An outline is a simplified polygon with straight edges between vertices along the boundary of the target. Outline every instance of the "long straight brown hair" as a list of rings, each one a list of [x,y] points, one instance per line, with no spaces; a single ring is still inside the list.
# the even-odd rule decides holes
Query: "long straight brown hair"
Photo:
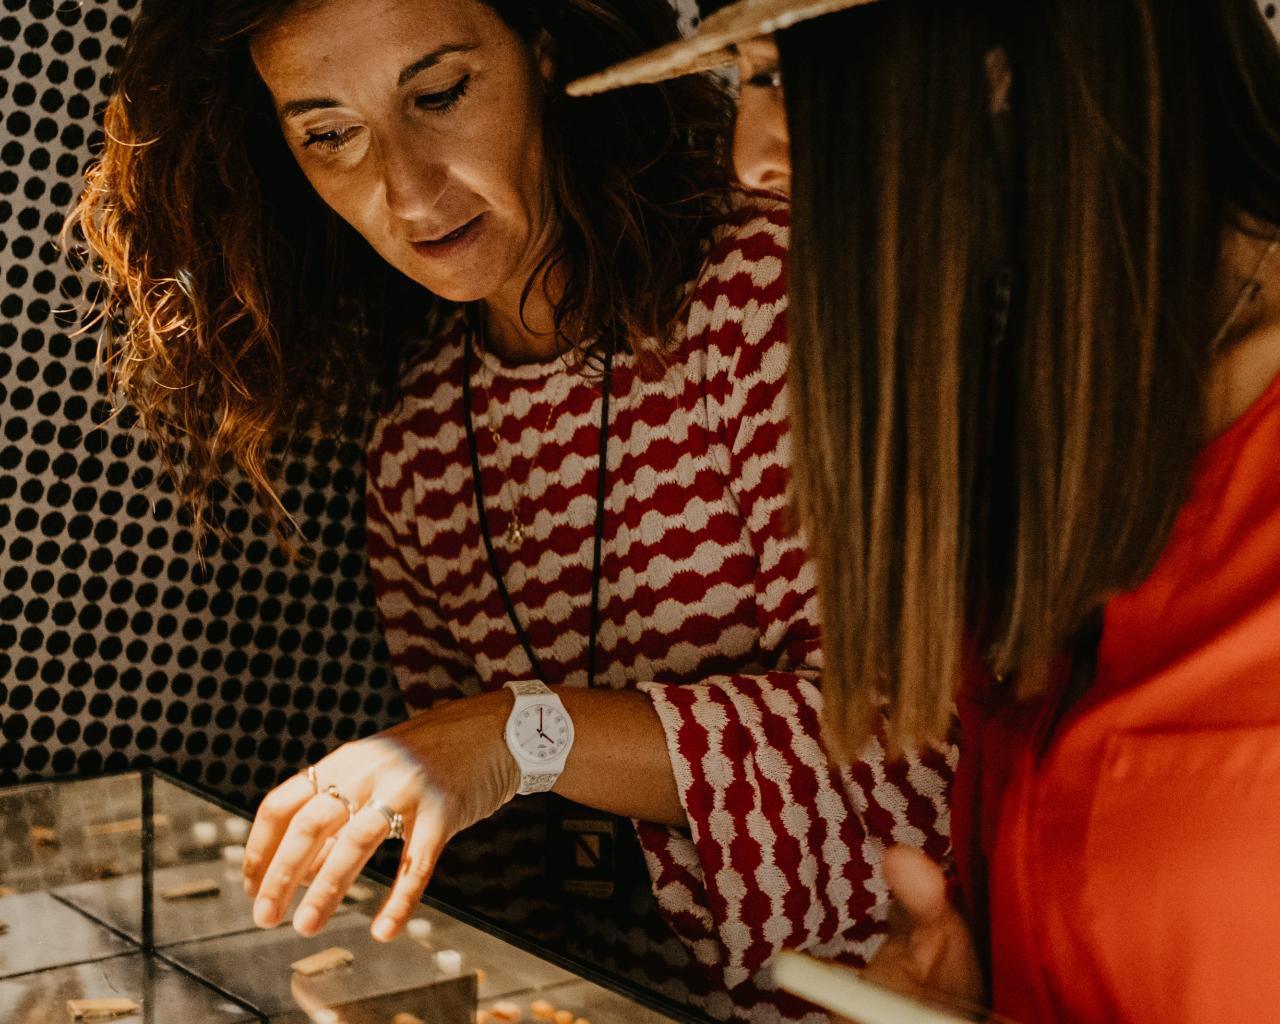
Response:
[[[1215,330],[1214,276],[1224,227],[1247,223],[1280,224],[1280,55],[1253,0],[885,0],[779,33],[793,159],[791,305],[795,504],[818,565],[826,651],[825,720],[836,753],[855,757],[883,711],[895,747],[942,739],[965,666],[980,657],[997,676],[1015,674],[1020,696],[1043,692],[1054,655],[1092,622],[1107,595],[1134,586],[1149,572],[1165,544],[1204,436],[1203,399]],[[992,85],[1005,61],[1012,79],[1007,112]]]

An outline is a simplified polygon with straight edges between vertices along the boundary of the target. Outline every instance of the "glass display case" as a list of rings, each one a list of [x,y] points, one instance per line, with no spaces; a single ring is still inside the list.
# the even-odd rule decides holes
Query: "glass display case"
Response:
[[[468,920],[466,911],[425,900],[407,931],[391,943],[374,943],[369,934],[370,919],[387,894],[385,880],[366,874],[348,893],[341,910],[318,936],[303,938],[286,925],[267,931],[254,926],[240,871],[249,823],[242,815],[156,771],[145,771],[90,780],[43,783],[0,789],[0,1022],[22,1024],[103,1020],[143,1024],[305,1024],[604,1024],[695,1019],[678,1006],[614,978]]]

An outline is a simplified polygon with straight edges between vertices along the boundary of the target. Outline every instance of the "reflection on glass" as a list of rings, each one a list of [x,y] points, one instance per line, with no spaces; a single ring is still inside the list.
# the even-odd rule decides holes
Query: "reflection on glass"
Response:
[[[684,1016],[656,1013],[434,907],[424,906],[404,934],[389,944],[375,943],[368,934],[373,915],[388,893],[384,885],[365,877],[352,889],[342,909],[318,937],[303,938],[286,926],[267,931],[255,928],[239,871],[249,824],[243,816],[157,773],[143,772],[102,779],[16,787],[0,792],[0,1021],[11,1024],[73,1021],[77,1012],[130,1024],[478,1024],[513,1024],[517,1020],[555,1024],[651,1024]],[[324,962],[313,973],[296,965],[318,954]]]

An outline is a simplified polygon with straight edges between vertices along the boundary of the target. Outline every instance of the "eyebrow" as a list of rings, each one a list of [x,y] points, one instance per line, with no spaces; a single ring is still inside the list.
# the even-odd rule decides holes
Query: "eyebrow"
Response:
[[[282,106],[280,115],[282,119],[288,119],[314,110],[332,108],[340,105],[337,100],[328,98],[312,98],[302,100],[290,101]]]
[[[476,44],[449,44],[438,48],[424,55],[403,68],[397,78],[397,88],[401,88],[419,74],[439,64],[445,57],[458,53],[465,53],[477,49]],[[341,105],[338,100],[326,97],[317,97],[290,101],[281,106],[280,115],[282,119],[287,119],[316,110],[333,108]]]
[[[405,67],[398,76],[397,87],[402,87],[420,73],[438,64],[445,57],[453,54],[470,52],[477,48],[476,44],[449,44],[432,51]]]

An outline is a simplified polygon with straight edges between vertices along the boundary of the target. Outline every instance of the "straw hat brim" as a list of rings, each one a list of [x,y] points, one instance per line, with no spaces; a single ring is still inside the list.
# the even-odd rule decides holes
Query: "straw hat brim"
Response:
[[[695,33],[688,37],[569,83],[565,90],[572,96],[588,96],[632,85],[656,83],[689,74],[712,70],[734,62],[733,46],[789,27],[803,21],[870,3],[876,0],[740,0],[707,18]]]

